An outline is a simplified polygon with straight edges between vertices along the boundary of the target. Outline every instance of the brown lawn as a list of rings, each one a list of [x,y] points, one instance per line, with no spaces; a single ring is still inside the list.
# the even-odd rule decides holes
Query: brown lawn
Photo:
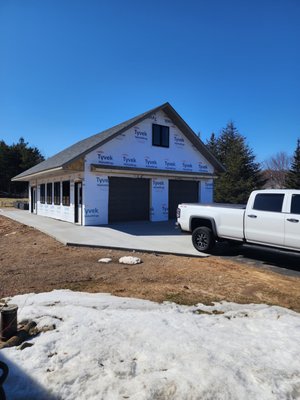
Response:
[[[118,264],[119,257],[130,254],[126,251],[85,248],[67,247],[33,228],[20,224],[0,215],[0,298],[32,292],[42,292],[65,288],[79,291],[96,292],[108,292],[115,295],[133,297],[159,301],[172,301],[184,304],[209,303],[225,300],[240,303],[265,303],[287,307],[300,312],[300,278],[284,276],[271,271],[220,257],[200,258],[140,253],[134,253],[143,260],[142,264],[131,266]],[[98,259],[102,257],[109,257],[114,260],[109,264],[99,264]]]

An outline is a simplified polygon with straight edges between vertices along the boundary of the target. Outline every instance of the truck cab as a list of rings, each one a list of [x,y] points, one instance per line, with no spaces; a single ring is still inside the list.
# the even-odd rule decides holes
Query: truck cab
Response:
[[[245,214],[244,231],[245,241],[253,243],[271,245],[281,247],[286,247],[292,249],[300,249],[300,191],[292,190],[267,190],[265,191],[256,191],[251,194],[249,198]]]
[[[240,206],[216,204],[205,205],[197,204],[182,204],[178,206],[177,220],[182,230],[192,232],[192,238],[195,249],[203,252],[208,251],[212,248],[216,241],[225,240],[237,241],[237,242],[262,245],[282,248],[291,250],[300,251],[300,190],[276,189],[269,190],[259,190],[252,192],[246,206]]]

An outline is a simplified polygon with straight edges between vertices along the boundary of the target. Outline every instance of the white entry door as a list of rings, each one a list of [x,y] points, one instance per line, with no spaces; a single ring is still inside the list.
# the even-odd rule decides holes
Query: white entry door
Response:
[[[31,187],[31,213],[32,213],[36,214],[37,212],[37,192],[36,187]]]
[[[82,225],[82,182],[75,182],[75,223]]]

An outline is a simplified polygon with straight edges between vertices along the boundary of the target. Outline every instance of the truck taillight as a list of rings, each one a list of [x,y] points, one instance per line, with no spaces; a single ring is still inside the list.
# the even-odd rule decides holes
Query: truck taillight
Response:
[[[177,208],[176,215],[177,218],[180,218],[180,214],[181,212],[180,208]]]

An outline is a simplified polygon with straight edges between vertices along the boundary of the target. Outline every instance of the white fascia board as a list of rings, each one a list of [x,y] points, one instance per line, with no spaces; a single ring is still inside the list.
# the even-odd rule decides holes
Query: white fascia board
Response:
[[[23,177],[17,178],[12,178],[11,181],[28,181],[32,179],[33,178],[35,178],[46,175],[47,174],[51,174],[54,172],[63,170],[63,167],[59,167],[55,168],[39,172],[27,175]]]
[[[91,165],[91,172],[95,172],[100,173],[106,175],[124,176],[136,178],[148,178],[163,177],[167,178],[188,179],[198,180],[201,179],[213,179],[218,176],[211,174],[203,174],[199,173],[195,174],[183,173],[179,173],[175,171],[158,171],[150,170],[152,171],[143,170],[139,170],[131,169],[133,170],[125,169],[118,169],[102,168],[102,166]]]

